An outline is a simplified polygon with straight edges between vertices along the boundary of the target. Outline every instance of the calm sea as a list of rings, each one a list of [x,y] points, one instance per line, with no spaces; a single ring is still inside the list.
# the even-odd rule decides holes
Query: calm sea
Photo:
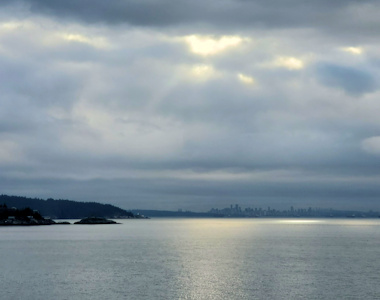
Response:
[[[121,225],[82,225],[26,227],[0,227],[0,295],[1,299],[155,299],[380,299],[380,220],[324,220],[250,219],[153,219],[149,220],[121,220]]]

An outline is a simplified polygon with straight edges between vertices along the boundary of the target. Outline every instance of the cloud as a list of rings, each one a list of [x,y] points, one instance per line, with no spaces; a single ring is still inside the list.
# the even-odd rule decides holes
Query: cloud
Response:
[[[350,53],[354,55],[361,55],[363,53],[363,49],[360,47],[343,47],[342,50],[346,52]]]
[[[87,37],[83,35],[79,34],[71,33],[63,33],[62,36],[64,40],[77,42],[87,44],[92,46],[101,48],[105,48],[109,47],[109,45],[106,40],[105,38],[99,37]]]
[[[352,28],[359,25],[363,28],[369,25],[366,20],[347,25],[346,15],[351,14],[354,7],[367,11],[370,2],[357,3],[342,1],[309,3],[294,1],[292,6],[283,2],[246,1],[200,2],[109,1],[47,1],[29,0],[17,6],[14,1],[1,2],[0,26],[0,159],[2,192],[29,196],[70,198],[78,200],[108,201],[126,207],[207,209],[232,203],[268,205],[287,205],[295,199],[300,203],[331,206],[358,205],[357,198],[371,208],[380,204],[372,199],[379,193],[379,171],[377,154],[379,95],[377,80],[379,74],[377,33],[367,28],[359,38]],[[371,26],[378,23],[375,18],[370,18]]]
[[[17,144],[12,141],[6,141],[4,140],[0,142],[0,164],[11,164],[19,161],[22,156],[21,150],[19,148]]]
[[[253,77],[240,73],[238,75],[239,80],[245,84],[251,85],[255,84],[255,79]]]
[[[304,63],[301,59],[293,57],[288,57],[280,56],[275,58],[272,62],[267,63],[263,63],[262,66],[272,68],[285,68],[289,70],[299,70],[304,68]]]
[[[361,144],[362,149],[366,152],[372,154],[379,155],[380,153],[380,136],[375,136],[363,140]]]
[[[203,56],[213,55],[217,54],[231,48],[238,46],[243,40],[240,36],[223,36],[219,38],[215,38],[207,36],[190,35],[184,38],[184,39],[189,46],[192,52],[199,55],[205,55]]]
[[[205,3],[198,1],[187,1],[175,2],[166,0],[158,2],[149,0],[133,1],[124,1],[76,0],[61,1],[55,0],[9,0],[1,2],[3,6],[21,2],[26,7],[36,14],[52,15],[70,20],[74,20],[91,23],[122,24],[129,24],[134,26],[167,27],[174,27],[183,29],[187,31],[186,27],[190,24],[198,29],[206,28],[232,31],[255,28],[299,28],[303,27],[318,28],[327,34],[338,36],[353,32],[361,32],[360,36],[356,34],[356,39],[366,39],[380,23],[376,15],[379,4],[375,0],[355,1],[334,1],[334,3],[323,1],[306,2],[298,0],[293,0],[291,4],[278,0],[268,2],[263,0],[255,1],[231,0],[224,0],[222,4],[218,1],[209,1]]]
[[[330,87],[339,88],[350,94],[355,95],[359,95],[367,93],[374,92],[378,87],[374,77],[370,72],[356,68],[326,63],[322,63],[317,66],[317,74],[320,82],[325,85]]]
[[[192,78],[190,79],[201,80],[206,80],[210,79],[219,75],[211,65],[203,64],[199,65],[195,65],[190,67],[190,69],[189,76]]]

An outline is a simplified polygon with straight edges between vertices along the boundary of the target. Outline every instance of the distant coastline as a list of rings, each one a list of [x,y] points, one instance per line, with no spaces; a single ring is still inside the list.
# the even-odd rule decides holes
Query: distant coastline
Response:
[[[229,207],[220,209],[214,208],[206,212],[200,212],[184,211],[180,209],[176,211],[160,210],[132,209],[131,211],[135,214],[141,214],[149,217],[160,218],[380,218],[380,212],[371,210],[367,211],[345,210],[314,208],[309,207],[307,208],[295,208],[291,206],[288,210],[282,210],[274,209],[269,207],[265,209],[261,208],[252,208],[248,207],[243,209],[238,205],[236,204]]]
[[[50,219],[81,219],[89,217],[99,217],[111,219],[134,219],[157,218],[380,218],[380,212],[371,210],[367,211],[348,210],[344,210],[320,208],[296,208],[292,206],[286,210],[281,210],[269,207],[265,208],[258,207],[252,208],[249,207],[243,208],[237,204],[231,205],[225,208],[213,208],[206,212],[197,212],[179,209],[176,211],[163,210],[133,209],[128,211],[110,204],[103,204],[95,202],[80,202],[69,200],[55,200],[50,198],[46,200],[35,198],[31,198],[18,196],[0,195],[0,205],[5,204],[9,207],[13,207],[17,209],[24,209],[28,207],[38,211],[41,215]]]

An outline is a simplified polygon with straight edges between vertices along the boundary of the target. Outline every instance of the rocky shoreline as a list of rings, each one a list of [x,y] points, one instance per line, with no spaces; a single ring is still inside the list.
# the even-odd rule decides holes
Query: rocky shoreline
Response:
[[[50,225],[71,225],[72,223],[66,221],[60,222],[55,222],[54,220],[48,219],[41,219],[37,220],[32,218],[30,219],[22,219],[11,218],[7,219],[1,219],[0,222],[0,226],[27,226]],[[74,223],[75,224],[84,224],[88,225],[105,224],[121,224],[114,221],[103,218],[89,217],[91,218],[86,218]]]
[[[71,225],[72,223],[66,221],[60,222],[55,222],[54,220],[48,219],[41,219],[37,220],[33,218],[29,219],[23,219],[10,218],[6,219],[1,219],[0,222],[0,226],[27,226],[50,225]],[[109,219],[93,217],[88,217],[74,223],[75,224],[84,224],[88,225],[105,224],[121,224]]]
[[[29,219],[16,219],[10,218],[8,219],[4,219],[0,220],[0,226],[24,226],[43,225],[49,225],[58,224],[54,221],[49,219],[40,219],[38,220],[33,218]]]
[[[29,208],[21,209],[17,209],[13,207],[9,208],[5,205],[0,205],[0,226],[27,226],[50,225],[70,225],[71,223],[66,221],[56,222],[50,218],[42,217],[40,213],[36,210],[33,210]],[[111,220],[101,217],[87,217],[73,224],[87,224],[91,225],[100,224],[121,224]]]
[[[49,218],[43,218],[40,213],[36,210],[32,210],[31,208],[17,209],[13,207],[9,209],[5,204],[0,206],[0,226],[20,226],[43,225],[51,225],[57,223]]]

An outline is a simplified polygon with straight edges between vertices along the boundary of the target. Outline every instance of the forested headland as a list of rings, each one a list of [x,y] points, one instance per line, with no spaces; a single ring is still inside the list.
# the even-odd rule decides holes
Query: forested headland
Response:
[[[79,219],[91,216],[94,216],[108,218],[133,218],[135,217],[133,213],[109,204],[103,204],[95,202],[80,202],[69,200],[55,200],[50,198],[46,200],[35,198],[30,198],[18,196],[0,195],[0,204],[4,204],[8,207],[14,207],[18,209],[32,208],[33,210],[37,210],[43,216],[48,216],[53,219]]]

